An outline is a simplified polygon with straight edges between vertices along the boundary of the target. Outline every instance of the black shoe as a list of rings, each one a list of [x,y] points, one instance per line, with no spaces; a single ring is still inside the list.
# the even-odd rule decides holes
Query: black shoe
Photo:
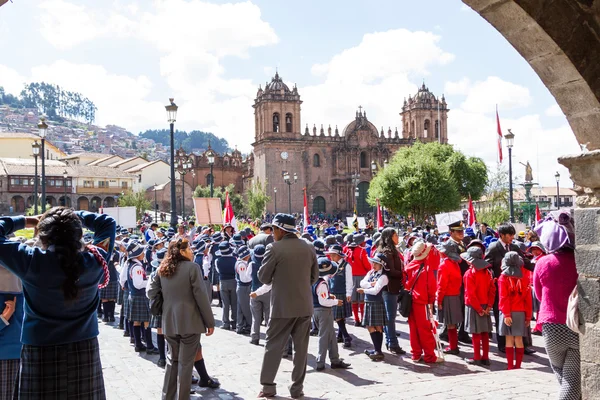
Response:
[[[402,355],[406,354],[406,351],[405,351],[399,346],[395,347],[388,348],[390,352],[398,355]]]
[[[481,365],[486,366],[490,366],[491,364],[489,359],[482,359],[481,361],[480,359]]]
[[[343,347],[346,348],[350,348],[352,343],[352,340],[351,339],[348,339],[344,340],[344,342]]]
[[[323,364],[322,366],[318,366],[314,369],[318,372],[324,371],[325,370],[325,366]]]
[[[124,337],[130,337],[130,332],[126,331],[124,331],[123,334]]]
[[[223,303],[220,301],[217,306],[217,307],[222,308],[223,308]]]
[[[343,343],[344,341],[345,340],[341,337],[337,337],[337,343]]]
[[[249,335],[251,334],[251,330],[246,328],[244,329],[242,329],[242,335]]]
[[[250,342],[250,344],[258,346],[259,344],[259,339],[252,339]]]
[[[472,342],[472,341],[469,335],[465,333],[461,335],[460,333],[458,336],[458,341],[465,344],[471,344]]]
[[[124,329],[124,325],[123,324],[119,324],[118,327],[118,329],[123,330]]]
[[[373,352],[373,354],[370,354],[369,357],[372,361],[382,361],[385,357],[383,353],[377,352]]]
[[[506,352],[506,351],[505,347],[498,347],[498,352],[503,353],[501,354],[505,354]]]
[[[310,336],[318,336],[318,332],[319,334],[318,330],[314,329],[310,331]]]
[[[362,323],[359,321],[355,321],[355,322],[354,326],[357,327],[362,327]]]
[[[220,383],[217,379],[213,378],[210,378],[206,381],[200,381],[199,386],[203,388],[207,387],[212,389],[216,389],[220,387]]]
[[[478,366],[483,364],[482,363],[481,360],[476,360],[472,358],[467,358],[466,357],[465,362],[470,365],[474,365]]]
[[[536,351],[535,350],[528,347],[527,347],[525,348],[524,349],[524,354],[527,355],[532,355],[536,353]]]
[[[102,322],[107,323],[109,322],[109,318],[105,316],[102,320]]]
[[[109,322],[115,322],[116,321],[114,316],[110,316],[112,317],[109,317]]]
[[[364,354],[368,356],[369,356],[375,353],[375,350],[371,350],[368,349],[364,350]]]
[[[342,360],[341,360],[336,363],[332,363],[331,366],[332,369],[348,369],[351,365],[352,364],[346,363]]]
[[[159,352],[157,348],[153,347],[149,348],[147,348],[146,351],[147,354],[159,354]]]
[[[540,331],[534,331],[533,330],[532,335],[538,336],[542,336],[542,332]]]
[[[130,336],[130,344],[134,344],[135,342],[135,340],[133,336]]]
[[[231,327],[228,325],[222,325],[220,328],[224,330],[231,330]]]
[[[243,334],[243,330],[241,329],[236,329],[236,333],[239,335],[242,335]]]
[[[449,348],[444,349],[444,354],[457,355],[461,354],[460,353],[460,350],[458,348],[454,349],[452,349],[448,347]]]
[[[145,346],[141,345],[143,346],[135,346],[135,352],[145,352],[147,350]]]
[[[157,366],[161,367],[165,367],[166,365],[166,360],[164,359],[159,359],[157,362]]]

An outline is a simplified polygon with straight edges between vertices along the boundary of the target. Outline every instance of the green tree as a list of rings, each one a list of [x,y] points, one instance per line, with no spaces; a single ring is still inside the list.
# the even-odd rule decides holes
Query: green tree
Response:
[[[411,147],[399,149],[387,167],[379,172],[372,181],[369,190],[368,200],[370,204],[375,204],[377,197],[383,206],[389,209],[393,212],[406,215],[411,214],[417,222],[422,222],[428,217],[440,212],[453,211],[459,208],[461,199],[467,198],[469,194],[476,200],[482,195],[487,181],[487,168],[481,159],[467,156],[448,145],[444,145],[435,143],[417,143]]]
[[[222,207],[224,206],[227,190],[229,193],[230,199],[235,215],[238,216],[242,215],[244,212],[244,202],[242,197],[240,193],[235,192],[235,188],[233,184],[229,184],[228,186],[224,188],[216,185],[213,189],[213,197],[221,200]],[[194,192],[194,197],[210,197],[210,186],[197,186]]]
[[[136,219],[140,220],[145,211],[151,209],[153,203],[145,197],[145,191],[141,190],[136,192],[130,191],[126,193],[118,199],[118,205],[122,207],[127,206],[132,206],[136,207]]]
[[[245,192],[246,200],[246,211],[248,215],[254,219],[259,218],[264,214],[267,203],[270,201],[270,197],[266,194],[266,190],[259,180],[256,180],[249,190]]]
[[[507,170],[499,163],[496,170],[490,173],[485,190],[485,195],[482,210],[478,212],[477,218],[479,222],[484,222],[493,227],[505,222],[509,221],[510,217],[509,206],[509,179]]]

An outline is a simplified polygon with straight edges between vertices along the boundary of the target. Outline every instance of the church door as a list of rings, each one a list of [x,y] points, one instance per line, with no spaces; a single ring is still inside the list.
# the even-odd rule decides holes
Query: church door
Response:
[[[313,213],[325,213],[326,211],[326,202],[324,198],[320,196],[318,196],[314,198],[313,203]]]
[[[359,194],[357,202],[357,210],[358,214],[363,214],[371,212],[372,208],[367,202],[368,190],[370,185],[369,182],[362,182],[358,184]]]

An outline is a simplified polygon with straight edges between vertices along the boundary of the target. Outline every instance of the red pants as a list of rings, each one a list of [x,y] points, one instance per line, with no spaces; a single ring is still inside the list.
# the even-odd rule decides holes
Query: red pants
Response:
[[[420,304],[416,304],[413,302],[411,311],[408,320],[410,332],[410,340],[412,356],[413,360],[418,360],[424,352],[424,361],[430,363],[436,362],[437,357],[435,353],[436,344],[435,339],[430,322],[427,317],[427,305]]]

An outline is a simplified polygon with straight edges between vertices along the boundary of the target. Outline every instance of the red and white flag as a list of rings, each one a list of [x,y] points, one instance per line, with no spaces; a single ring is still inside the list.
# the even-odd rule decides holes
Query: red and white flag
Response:
[[[380,205],[379,199],[377,199],[377,230],[383,229],[384,228],[384,224],[382,212],[382,209]]]
[[[535,217],[536,224],[540,221],[542,220],[542,215],[539,208],[539,206],[536,202]]]
[[[503,136],[501,128],[500,123],[497,106],[496,107],[496,114],[497,124],[498,144],[498,155],[499,163],[502,163],[503,159],[502,152],[502,140]]]
[[[227,190],[224,208],[224,220],[225,224],[231,224],[235,231],[237,231],[237,223],[230,200],[228,191]]]
[[[304,188],[304,200],[303,219],[303,231],[306,232],[308,227],[310,224],[308,209],[307,199],[306,188]]]
[[[469,196],[469,202],[468,207],[469,217],[468,224],[473,230],[475,229],[475,225],[477,221],[476,215],[472,200],[470,194]]]

